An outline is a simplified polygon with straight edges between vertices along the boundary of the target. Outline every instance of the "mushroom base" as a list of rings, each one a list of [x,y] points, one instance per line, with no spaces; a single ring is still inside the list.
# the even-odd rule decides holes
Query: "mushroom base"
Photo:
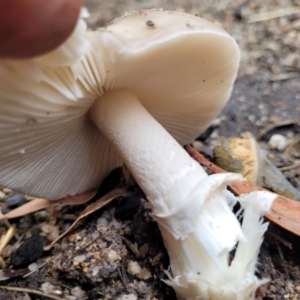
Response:
[[[240,197],[226,196],[224,187],[220,189],[215,183],[211,182],[212,191],[205,201],[199,220],[199,224],[195,227],[195,232],[183,241],[174,239],[168,232],[162,230],[162,234],[164,238],[170,259],[172,272],[172,276],[167,273],[169,280],[164,281],[169,285],[173,287],[180,299],[223,300],[254,300],[257,288],[269,280],[265,278],[260,280],[255,274],[259,249],[263,240],[263,236],[268,227],[268,223],[263,223],[262,217],[270,208],[275,196],[267,192],[254,192]],[[227,235],[228,230],[234,231],[234,228],[228,228],[228,221],[243,218],[242,224],[236,231],[241,233],[235,245],[226,249],[225,246],[221,254],[213,256],[211,249],[207,249],[207,244],[221,239],[215,233],[208,230],[207,229],[211,220],[219,230],[225,229],[223,236]],[[239,201],[242,208],[236,215],[232,212],[224,214],[221,209],[210,209],[215,207],[216,196],[221,206],[229,207],[231,211],[233,205]],[[223,173],[219,179],[220,184],[226,176],[228,180],[237,181],[237,174]],[[206,183],[208,184],[215,175],[210,175]],[[234,254],[231,250],[235,249]]]

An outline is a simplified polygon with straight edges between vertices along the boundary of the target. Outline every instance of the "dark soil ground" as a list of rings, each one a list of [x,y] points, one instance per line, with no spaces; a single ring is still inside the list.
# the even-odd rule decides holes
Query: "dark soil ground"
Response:
[[[70,225],[84,207],[72,208],[64,207],[62,211],[43,211],[16,220],[17,234],[2,253],[4,259],[2,267],[10,267],[12,260],[12,253],[27,237],[31,239],[21,256],[30,258],[15,269],[5,269],[0,272],[0,280],[5,287],[18,287],[24,292],[1,290],[0,299],[67,299],[71,300],[86,299],[176,299],[173,291],[160,280],[166,278],[164,270],[168,269],[168,258],[157,224],[150,218],[150,208],[138,187],[132,185],[127,188],[129,196],[117,200],[83,220],[77,229],[57,243],[55,247],[33,263],[31,257],[37,254],[46,241],[37,237],[41,232],[51,240]],[[261,147],[265,149],[269,158],[278,167],[288,167],[284,175],[296,188],[300,189],[300,117],[300,0],[252,0],[244,1],[214,0],[210,1],[182,0],[169,1],[159,0],[142,1],[126,0],[111,1],[86,0],[91,15],[87,22],[92,29],[105,24],[115,17],[134,10],[154,8],[181,9],[219,23],[235,37],[241,47],[242,55],[240,70],[230,101],[214,123],[199,139],[206,147],[204,152],[211,156],[211,149],[225,137],[235,137],[246,131],[250,131],[256,137]],[[270,282],[260,289],[258,295],[259,299],[300,299],[300,238],[289,233],[271,224],[261,249],[258,276],[270,278]],[[276,134],[280,134],[280,138],[287,146],[280,148],[268,141]],[[4,203],[11,191],[2,188],[0,197]],[[118,181],[119,173],[117,173],[107,181],[112,187]],[[10,224],[2,224],[0,228],[0,238],[6,231]],[[38,290],[46,295],[34,295],[31,290]],[[23,278],[23,276],[38,267],[35,271]]]

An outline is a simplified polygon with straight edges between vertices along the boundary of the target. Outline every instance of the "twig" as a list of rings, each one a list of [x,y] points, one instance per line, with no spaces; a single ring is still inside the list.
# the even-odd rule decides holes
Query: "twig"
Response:
[[[136,257],[141,258],[142,256],[138,248],[129,240],[125,237],[122,236],[122,239],[127,246],[136,256]]]
[[[45,265],[49,263],[52,259],[47,259],[45,262],[38,266],[33,270],[23,276],[23,278],[25,278],[29,276],[41,268]]]
[[[127,291],[128,291],[129,283],[129,279],[128,279],[124,265],[125,264],[121,264],[121,267],[118,268],[118,272],[122,282]]]
[[[279,170],[283,172],[284,171],[288,171],[293,170],[299,167],[300,167],[300,163],[298,163],[288,166],[278,168]]]
[[[116,188],[114,189],[103,196],[95,202],[86,207],[76,220],[73,222],[71,226],[58,237],[48,245],[44,247],[44,251],[49,251],[58,241],[59,240],[65,236],[77,226],[81,220],[83,220],[85,217],[98,210],[113,200],[117,198],[126,194],[126,190],[123,188]]]
[[[285,153],[289,155],[289,152],[300,143],[300,135],[296,136],[293,140],[294,141],[291,141],[284,151],[284,153]]]
[[[8,290],[10,291],[21,292],[26,293],[33,294],[47,298],[57,300],[68,300],[65,298],[57,297],[53,295],[46,294],[46,293],[31,289],[25,288],[14,287],[8,286],[0,286],[0,289]]]
[[[297,72],[291,72],[282,74],[274,75],[270,80],[274,82],[278,81],[282,81],[297,77],[299,77],[299,73]]]
[[[261,139],[264,136],[269,132],[274,129],[278,127],[280,127],[292,125],[300,125],[299,119],[295,119],[297,120],[290,120],[284,121],[274,124],[272,124],[263,129],[256,137],[257,140]]]
[[[97,190],[93,190],[74,196],[67,197],[59,200],[53,201],[48,200],[43,198],[36,198],[13,210],[4,215],[0,215],[0,221],[6,220],[11,218],[15,218],[21,216],[43,209],[45,209],[49,207],[53,207],[55,205],[79,205],[87,202],[93,198],[96,194]]]
[[[6,268],[6,264],[2,256],[0,256],[0,267],[1,269],[5,269]]]
[[[248,19],[248,23],[252,23],[265,21],[277,18],[291,15],[295,14],[300,13],[300,8],[296,6],[294,7],[290,7],[285,9],[281,9],[273,11],[262,13],[255,14],[251,15]]]
[[[12,237],[13,237],[16,230],[16,226],[14,223],[13,226],[12,224],[6,233],[3,239],[1,239],[0,244],[0,256],[3,250],[8,244]]]
[[[17,232],[17,230],[14,234],[15,239],[18,241],[22,238],[21,237]],[[4,221],[5,226],[9,229],[11,227],[11,223],[7,220]]]
[[[282,237],[277,234],[273,232],[271,232],[271,234],[274,238],[275,239],[282,243],[284,246],[290,249],[293,249],[292,245],[293,244],[289,242]]]

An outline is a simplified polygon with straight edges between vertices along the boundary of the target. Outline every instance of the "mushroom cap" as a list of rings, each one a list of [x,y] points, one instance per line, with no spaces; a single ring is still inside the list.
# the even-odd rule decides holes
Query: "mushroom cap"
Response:
[[[99,186],[101,181],[112,169],[122,164],[121,158],[89,118],[89,110],[96,99],[108,91],[116,89],[128,89],[134,92],[144,106],[174,137],[181,144],[189,143],[205,129],[228,100],[237,71],[239,62],[239,49],[234,40],[219,26],[198,17],[179,12],[154,10],[137,12],[117,19],[106,27],[94,32],[84,31],[79,27],[65,45],[51,53],[33,60],[0,62],[0,185],[8,187],[29,194],[50,199],[57,199],[70,195],[74,195]],[[78,47],[79,51],[74,51],[74,47]]]
[[[120,18],[109,24],[105,30],[109,32],[110,39],[116,39],[114,44],[116,48],[114,60],[114,64],[108,67],[108,73],[104,85],[105,89],[125,88],[135,92],[140,101],[158,122],[163,125],[176,140],[182,145],[189,143],[202,133],[221,110],[229,98],[238,69],[240,58],[240,51],[234,39],[218,25],[193,15],[179,12],[156,10],[140,11]],[[114,50],[114,45],[109,48]]]

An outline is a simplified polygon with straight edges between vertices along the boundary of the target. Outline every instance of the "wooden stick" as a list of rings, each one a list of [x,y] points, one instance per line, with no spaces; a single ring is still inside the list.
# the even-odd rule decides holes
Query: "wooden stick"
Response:
[[[266,218],[279,226],[289,231],[298,236],[300,236],[300,202],[281,196],[276,194],[276,198],[273,202],[270,213],[265,214]],[[184,147],[188,153],[198,162],[203,166],[207,167],[211,172],[216,173],[222,173],[227,172],[209,161],[202,155],[193,148],[188,145]],[[272,193],[267,190],[257,186],[249,182],[245,181],[246,182],[239,182],[230,184],[229,187],[235,195],[239,195],[256,191],[266,191]]]
[[[43,297],[55,300],[68,300],[65,298],[63,298],[52,295],[36,290],[26,288],[10,286],[0,286],[0,289],[8,290],[10,291],[26,293],[33,294]]]
[[[273,19],[300,13],[300,8],[297,6],[293,7],[291,7],[283,9],[261,13],[251,15],[248,19],[248,23],[252,23],[266,21]]]

